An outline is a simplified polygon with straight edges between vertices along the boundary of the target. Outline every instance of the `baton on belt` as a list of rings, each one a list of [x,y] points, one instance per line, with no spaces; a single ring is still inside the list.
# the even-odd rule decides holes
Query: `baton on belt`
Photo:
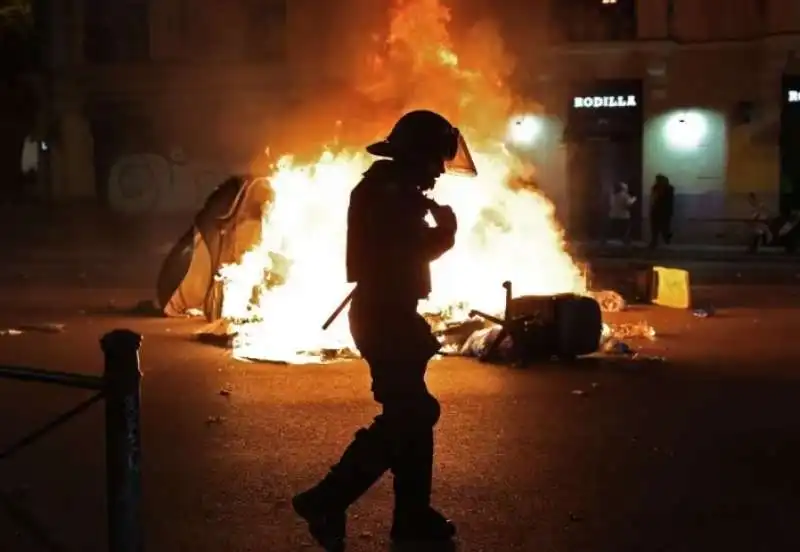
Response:
[[[336,320],[343,310],[345,309],[352,299],[355,292],[355,287],[344,299],[336,309],[332,313],[325,322],[322,327],[323,331],[328,329],[332,323]]]

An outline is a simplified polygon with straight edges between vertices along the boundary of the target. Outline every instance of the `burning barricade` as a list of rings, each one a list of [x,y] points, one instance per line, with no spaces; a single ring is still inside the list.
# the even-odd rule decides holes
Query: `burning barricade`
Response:
[[[353,88],[359,91],[359,102],[375,100],[375,118],[383,120],[382,133],[400,113],[419,107],[435,109],[457,123],[470,145],[479,176],[467,182],[455,175],[442,175],[431,195],[435,201],[452,206],[460,222],[455,247],[432,265],[433,294],[419,308],[436,326],[445,349],[484,358],[482,343],[496,343],[487,358],[509,347],[517,354],[571,357],[597,352],[602,340],[601,310],[621,310],[626,302],[611,293],[589,296],[585,273],[567,252],[553,205],[540,189],[518,183],[530,180],[531,165],[510,152],[505,143],[508,121],[518,115],[518,103],[506,85],[511,69],[497,32],[482,24],[469,31],[463,59],[456,52],[448,31],[449,11],[437,0],[396,1],[383,48],[363,53],[368,62]],[[346,216],[350,192],[372,160],[361,145],[374,141],[378,120],[364,124],[363,141],[347,128],[352,144],[342,144],[340,135],[330,139],[335,148],[322,150],[314,163],[301,162],[290,154],[282,155],[263,178],[233,178],[212,195],[190,229],[170,253],[159,279],[159,308],[169,317],[200,310],[213,326],[206,332],[217,336],[240,358],[295,362],[353,354],[346,310],[324,331],[320,325],[349,291],[344,272]],[[512,300],[499,287],[503,281],[513,282],[517,297]]]

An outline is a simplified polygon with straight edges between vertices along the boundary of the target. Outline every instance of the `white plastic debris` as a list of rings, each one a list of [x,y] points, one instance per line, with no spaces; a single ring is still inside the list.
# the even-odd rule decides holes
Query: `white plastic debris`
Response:
[[[34,332],[51,333],[61,333],[65,331],[65,324],[61,323],[36,323],[34,324],[26,324],[19,327],[19,330],[24,331]]]
[[[713,316],[715,313],[714,307],[709,305],[709,306],[702,308],[695,309],[693,312],[693,316],[697,318],[707,318]]]
[[[17,336],[22,334],[23,332],[21,330],[13,328],[7,328],[9,329],[4,329],[0,330],[0,336]]]
[[[618,293],[612,290],[603,290],[591,292],[588,294],[597,301],[600,307],[603,312],[619,312],[623,311],[627,308],[627,304],[624,298]]]

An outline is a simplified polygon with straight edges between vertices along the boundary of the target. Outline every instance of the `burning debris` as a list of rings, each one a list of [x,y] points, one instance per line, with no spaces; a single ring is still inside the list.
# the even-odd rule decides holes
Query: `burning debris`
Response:
[[[655,339],[656,335],[656,331],[650,324],[645,321],[634,323],[608,324],[603,324],[602,336],[604,340],[617,339],[622,340],[627,339],[638,338]]]
[[[347,207],[350,192],[372,160],[362,148],[387,130],[400,113],[417,108],[435,109],[457,124],[470,144],[479,176],[467,185],[458,176],[442,175],[432,198],[455,209],[459,224],[455,247],[432,265],[433,295],[420,307],[433,326],[445,352],[477,356],[492,347],[502,356],[518,346],[508,335],[521,333],[496,324],[494,317],[474,318],[472,308],[495,314],[504,311],[504,296],[496,283],[511,280],[522,297],[556,304],[551,298],[569,295],[580,320],[556,325],[560,332],[552,342],[579,355],[597,351],[603,330],[596,311],[617,312],[626,308],[624,298],[610,290],[587,295],[586,275],[566,251],[562,231],[554,217],[554,207],[541,191],[518,182],[530,180],[532,168],[505,148],[508,121],[519,115],[512,108],[516,99],[506,84],[511,71],[499,34],[486,24],[472,29],[464,51],[456,53],[449,31],[450,12],[437,0],[397,0],[383,46],[363,53],[366,68],[351,88],[361,93],[354,103],[375,102],[369,123],[359,128],[361,118],[337,116],[336,135],[306,138],[314,143],[326,141],[336,147],[320,149],[315,162],[307,163],[292,155],[281,155],[264,178],[241,177],[229,180],[212,195],[190,229],[170,253],[159,280],[159,304],[165,315],[184,316],[193,310],[202,311],[211,325],[198,332],[199,340],[231,348],[237,358],[275,362],[306,363],[356,357],[345,311],[323,332],[319,326],[348,292],[344,270]],[[529,319],[523,333],[538,335]],[[296,145],[305,152],[309,143]]]
[[[620,293],[610,290],[604,290],[602,291],[590,291],[589,296],[593,297],[599,304],[602,311],[605,312],[620,312],[626,310],[627,306],[627,303]]]
[[[321,151],[315,162],[305,164],[290,154],[279,158],[264,182],[269,189],[260,217],[260,231],[245,233],[228,223],[226,237],[250,242],[243,252],[218,270],[219,313],[203,308],[212,317],[248,321],[237,326],[232,344],[236,357],[295,361],[299,351],[344,351],[353,349],[345,312],[325,333],[319,327],[347,291],[344,263],[347,206],[350,192],[372,160],[363,150],[364,145],[382,136],[402,112],[418,108],[432,109],[445,115],[461,129],[473,152],[479,176],[467,185],[457,176],[441,176],[432,197],[439,203],[452,206],[460,222],[455,248],[432,265],[433,294],[421,310],[451,323],[467,323],[469,308],[501,313],[504,295],[495,285],[509,278],[523,295],[543,295],[585,292],[584,276],[565,250],[562,231],[555,220],[553,204],[539,191],[510,185],[527,167],[504,146],[509,118],[513,118],[514,95],[506,85],[510,67],[498,33],[485,24],[469,32],[482,40],[466,42],[468,50],[456,53],[449,32],[449,10],[436,0],[395,2],[384,47],[362,53],[370,62],[353,87],[377,103],[370,125],[358,131],[356,119],[340,118],[347,136],[329,136],[336,149]],[[265,275],[281,272],[278,284],[268,284]],[[275,256],[288,261],[276,267]],[[409,84],[424,81],[424,88]]]
[[[18,336],[27,333],[63,333],[67,327],[62,323],[30,323],[28,324],[23,324],[12,328],[0,329],[0,336]]]
[[[220,319],[204,326],[194,334],[200,342],[224,348],[232,348],[234,340],[238,334],[237,325],[232,321],[224,319]]]

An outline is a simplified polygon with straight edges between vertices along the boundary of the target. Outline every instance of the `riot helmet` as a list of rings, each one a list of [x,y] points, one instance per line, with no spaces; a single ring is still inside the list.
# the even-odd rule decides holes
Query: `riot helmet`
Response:
[[[460,131],[444,117],[432,111],[426,110],[417,110],[406,113],[398,120],[386,139],[368,146],[367,151],[374,155],[402,161],[409,161],[442,163],[445,172],[469,176],[477,176],[477,171],[470,152]]]

